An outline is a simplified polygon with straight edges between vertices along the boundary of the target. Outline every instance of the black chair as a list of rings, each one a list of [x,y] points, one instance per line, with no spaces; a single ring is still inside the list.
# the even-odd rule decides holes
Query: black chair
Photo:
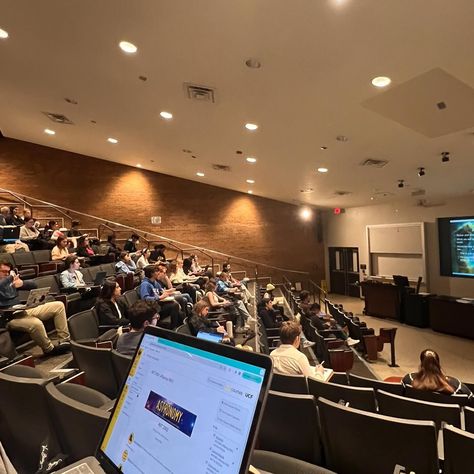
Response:
[[[128,307],[130,307],[136,302],[139,300],[139,296],[137,291],[135,289],[127,291],[123,294],[123,296]]]
[[[405,396],[410,398],[437,403],[453,404],[457,404],[461,406],[465,406],[468,402],[468,396],[463,394],[454,394],[452,395],[416,389],[410,386],[405,386]]]
[[[379,412],[384,415],[407,419],[422,420],[429,420],[435,422],[438,431],[442,428],[442,421],[455,426],[461,429],[461,406],[453,404],[442,404],[412,399],[405,397],[389,393],[379,390],[376,394],[378,404]]]
[[[274,372],[272,378],[271,385],[270,389],[274,391],[286,393],[297,394],[301,394],[308,395],[308,387],[306,377],[301,375],[289,375],[279,374]]]
[[[464,406],[465,427],[466,430],[472,433],[474,433],[474,409],[466,406],[465,408]]]
[[[348,407],[320,398],[317,402],[320,416],[322,436],[327,467],[340,474],[391,474],[395,472],[395,465],[404,467],[407,473],[412,471],[418,474],[439,474],[436,430],[435,423],[427,421],[404,420],[366,412]]]
[[[344,372],[334,372],[329,380],[331,384],[332,383],[333,383],[341,385],[349,385],[348,380],[348,373]]]
[[[116,379],[117,379],[118,387],[120,387],[124,381],[129,371],[133,357],[124,355],[115,350],[112,350],[112,363],[114,368]]]
[[[100,271],[105,271],[106,273],[106,277],[110,277],[115,275],[115,263],[113,262],[111,263],[101,264],[100,267]]]
[[[443,431],[444,453],[444,474],[466,474],[473,471],[474,467],[474,434],[470,433],[448,425],[444,427]]]
[[[88,346],[71,341],[71,347],[75,363],[79,369],[85,373],[86,385],[104,394],[113,399],[117,396],[118,389],[118,385],[113,366],[111,350],[107,349],[99,348]]]
[[[258,469],[275,474],[336,474],[322,467],[321,467],[287,456],[267,451],[259,450],[254,450],[251,459],[251,465]]]
[[[259,443],[258,445],[261,449],[274,452],[315,464],[321,464],[322,454],[317,410],[313,396],[307,395],[288,394],[280,392],[269,391],[267,401],[262,418],[258,437]]]
[[[189,335],[193,336],[192,335],[191,331],[187,323],[185,323],[176,328],[176,332],[183,334]]]
[[[37,275],[38,269],[35,265],[35,267],[29,267],[19,268],[19,274],[22,279],[31,279],[36,277]],[[16,265],[11,253],[2,253],[2,259],[3,259],[9,262],[12,266],[12,267],[16,267]]]
[[[386,392],[401,396],[404,392],[404,386],[400,383],[386,382],[374,379],[367,378],[356,375],[349,373],[349,382],[351,386],[372,388],[375,390],[382,390]]]
[[[74,384],[61,384],[57,386],[51,383],[46,386],[48,402],[52,416],[52,421],[61,443],[62,451],[69,456],[68,464],[94,454],[109,417],[109,412],[96,406],[107,402],[107,397],[87,387]]]
[[[364,388],[347,386],[331,383],[324,382],[308,376],[308,392],[316,398],[322,397],[337,403],[342,401],[349,404],[350,407],[372,412],[376,412],[376,404],[375,393],[372,388]]]
[[[119,327],[115,325],[99,325],[98,317],[94,308],[93,308],[74,314],[68,318],[68,326],[72,341],[73,340],[85,344],[93,345],[99,338],[102,335],[107,331],[111,330],[115,330]]]

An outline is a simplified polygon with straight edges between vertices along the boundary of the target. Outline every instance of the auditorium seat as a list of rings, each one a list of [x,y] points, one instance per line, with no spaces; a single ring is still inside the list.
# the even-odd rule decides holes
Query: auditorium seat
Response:
[[[127,291],[122,295],[126,303],[127,307],[130,307],[136,302],[140,299],[138,293],[136,289],[132,289],[134,290],[129,290]]]
[[[444,452],[444,474],[466,474],[474,471],[474,434],[461,430],[452,426],[446,425],[443,430]]]
[[[463,394],[454,394],[452,395],[428,391],[416,389],[410,386],[406,386],[404,392],[406,397],[427,401],[435,403],[456,404],[463,406],[468,403],[468,396]]]
[[[77,313],[69,317],[67,321],[71,339],[82,344],[91,344],[96,342],[100,335],[97,316],[94,309],[90,309]]]
[[[320,397],[317,402],[319,411],[326,466],[339,474],[390,474],[401,471],[395,469],[396,464],[403,467],[406,473],[414,472],[418,474],[439,474],[437,446],[436,429],[434,422],[427,421],[403,420],[378,414],[370,413],[341,405]]]
[[[274,391],[287,393],[308,395],[308,389],[306,377],[302,375],[288,375],[273,373],[270,389]]]
[[[315,464],[321,464],[322,456],[318,416],[314,398],[310,395],[289,394],[270,390],[268,394],[267,402],[263,413],[258,438],[258,446],[262,449],[278,453]]]
[[[254,450],[251,459],[251,465],[257,469],[274,474],[336,474],[322,467],[321,467],[287,456],[272,452],[260,450]]]
[[[413,399],[389,393],[379,390],[376,394],[378,404],[379,412],[384,415],[407,419],[428,420],[435,422],[437,429],[440,430],[442,426],[442,422],[446,422],[455,426],[461,429],[461,406],[454,404],[445,404],[435,403]]]
[[[474,408],[471,408],[466,406],[465,408],[464,406],[465,427],[466,430],[472,433],[474,433]]]
[[[113,263],[109,263],[101,264],[99,268],[100,268],[100,271],[105,271],[106,273],[106,277],[110,277],[115,275],[115,262],[111,262]]]
[[[185,323],[176,328],[176,332],[183,334],[192,336],[192,334],[190,329],[187,323],[185,321]]]
[[[324,382],[308,376],[308,392],[316,398],[322,397],[333,401],[337,403],[340,402],[349,403],[349,406],[355,408],[372,412],[376,411],[375,391],[371,388],[366,388],[354,387]]]
[[[112,361],[118,386],[120,388],[124,380],[128,373],[132,359],[131,356],[124,355],[115,350],[112,350]]]
[[[351,349],[347,347],[342,339],[329,338],[325,337],[311,325],[316,344],[315,349],[318,360],[325,362],[326,367],[331,368],[337,372],[345,372],[351,370],[353,366],[354,354]]]
[[[118,385],[113,366],[111,350],[107,349],[93,347],[80,344],[71,340],[71,347],[75,363],[79,369],[85,373],[86,386],[93,388],[113,399],[117,396],[118,389]]]
[[[351,373],[349,373],[349,382],[351,386],[362,387],[370,387],[376,390],[380,390],[397,395],[403,395],[404,391],[403,384],[399,383],[386,382],[374,379],[365,378]]]
[[[26,268],[19,268],[19,274],[21,278],[25,280],[35,278],[37,275],[37,268],[34,267],[30,268],[28,267],[24,267]],[[1,255],[2,259],[3,259],[9,262],[12,266],[15,269],[16,265],[12,256],[14,254],[10,253],[2,253]]]
[[[348,380],[348,373],[344,372],[334,372],[329,380],[331,384],[332,383],[333,383],[341,385],[349,385]]]
[[[95,406],[107,402],[107,397],[87,387],[74,384],[63,384],[56,386],[50,382],[46,387],[53,425],[60,441],[63,452],[69,456],[68,464],[94,454],[109,417],[110,412]]]

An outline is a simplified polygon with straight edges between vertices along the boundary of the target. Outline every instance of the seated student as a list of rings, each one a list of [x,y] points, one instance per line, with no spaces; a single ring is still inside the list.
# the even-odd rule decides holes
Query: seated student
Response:
[[[283,321],[279,313],[273,309],[273,303],[272,299],[268,298],[264,298],[259,306],[258,313],[262,320],[263,324],[267,329],[272,328],[279,328]]]
[[[166,261],[166,257],[165,252],[166,246],[163,244],[158,244],[154,246],[154,250],[151,253],[150,258],[150,262],[155,263],[161,261],[167,262]]]
[[[222,269],[222,273],[227,274],[228,282],[235,287],[240,288],[245,295],[246,299],[250,301],[253,297],[249,291],[247,287],[247,283],[250,279],[246,277],[241,281],[234,278],[231,272],[231,266],[230,262],[224,262]]]
[[[117,325],[124,326],[129,324],[129,321],[126,317],[127,313],[127,309],[119,299],[121,293],[121,289],[118,283],[114,280],[110,279],[111,280],[105,280],[101,289],[100,294],[96,301],[95,308],[99,321],[99,325]]]
[[[418,372],[410,373],[404,376],[401,383],[405,386],[410,385],[416,389],[447,394],[465,394],[472,398],[473,396],[472,392],[457,378],[445,375],[441,368],[439,356],[433,349],[425,349],[420,354],[420,364]]]
[[[169,279],[174,287],[178,290],[189,295],[193,303],[195,303],[198,290],[199,290],[200,286],[191,282],[196,281],[196,277],[188,277],[182,269],[182,260],[177,260],[171,263],[168,268],[168,273]]]
[[[124,251],[126,251],[130,253],[136,253],[138,249],[136,248],[139,244],[139,236],[136,234],[132,234],[131,236],[126,242],[124,246]]]
[[[53,248],[51,252],[51,257],[53,261],[65,261],[69,255],[77,255],[74,253],[69,253],[68,247],[69,243],[68,239],[65,237],[57,237],[56,244]]]
[[[310,307],[312,303],[311,300],[311,296],[309,292],[305,290],[304,290],[300,292],[299,296],[300,300],[299,305],[298,304],[300,310],[304,313],[308,313]]]
[[[111,234],[107,236],[107,244],[106,242],[107,248],[108,248],[107,253],[113,253],[115,256],[116,261],[120,256],[120,253],[123,251],[117,246],[116,241],[116,236],[113,234]]]
[[[163,288],[170,290],[175,290],[171,294],[181,307],[182,311],[188,316],[191,314],[193,301],[189,294],[185,292],[181,292],[174,288],[167,274],[168,269],[166,264],[162,262],[158,262],[157,265],[161,271],[159,282]]]
[[[70,350],[70,346],[69,342],[70,336],[68,331],[65,308],[63,303],[58,301],[44,303],[35,307],[24,310],[15,311],[11,320],[7,324],[8,329],[20,331],[29,333],[34,342],[41,348],[44,354],[49,355],[57,355],[62,354]],[[18,297],[18,290],[30,290],[36,288],[36,284],[31,281],[27,281],[23,282],[17,274],[13,272],[11,263],[0,259],[0,309],[4,309],[21,303]],[[58,345],[54,346],[47,334],[43,322],[53,318],[59,341]]]
[[[222,294],[227,293],[231,295],[235,295],[244,302],[247,306],[248,302],[247,294],[241,290],[240,285],[238,287],[230,282],[228,273],[224,272],[220,272],[216,281],[217,286],[217,290],[216,290],[218,294]],[[248,291],[247,289],[247,293],[250,294]]]
[[[196,303],[193,308],[193,312],[191,316],[188,320],[188,324],[193,335],[196,336],[200,331],[205,332],[216,333],[220,333],[224,334],[226,333],[225,329],[216,322],[208,320],[208,315],[210,306],[206,300],[203,299]]]
[[[90,244],[89,238],[85,236],[81,236],[77,241],[77,256],[85,258],[87,258],[91,257],[95,255],[95,253]]]
[[[69,229],[67,233],[67,237],[80,237],[82,236],[82,232],[79,231],[80,222],[76,220],[73,220],[71,224],[71,228]]]
[[[141,255],[138,259],[136,263],[137,268],[141,270],[143,270],[146,266],[150,265],[149,259],[150,257],[151,252],[149,248],[148,248],[141,250]]]
[[[172,289],[164,289],[159,282],[159,279],[163,277],[163,270],[157,266],[151,265],[144,268],[145,277],[139,287],[139,295],[142,300],[154,302],[155,301],[159,303],[161,308],[159,312],[162,319],[168,316],[171,318],[171,329],[175,329],[180,324],[183,319],[180,313],[180,306],[171,295],[176,290]]]
[[[132,259],[128,251],[124,251],[120,253],[120,257],[118,262],[116,263],[115,268],[116,273],[122,273],[126,274],[130,273],[134,273],[137,271],[137,267],[135,263]]]
[[[69,255],[65,260],[65,269],[60,275],[60,281],[63,287],[66,288],[76,289],[88,286],[84,280],[83,275],[79,270],[80,264],[79,258],[75,255]]]
[[[10,217],[10,212],[8,207],[6,206],[2,206],[0,209],[0,225],[3,226],[10,225],[8,224]]]
[[[10,225],[21,226],[25,224],[25,222],[23,216],[21,215],[21,211],[20,207],[16,206],[11,206],[10,208],[10,212],[7,220],[7,224]]]
[[[145,328],[150,325],[156,326],[160,318],[160,317],[156,310],[156,305],[145,301],[136,301],[129,310],[129,317],[131,329],[129,332],[123,333],[119,337],[117,343],[117,351],[124,355],[133,356],[138,345],[142,334]]]
[[[20,232],[19,237],[21,241],[26,243],[31,250],[37,250],[42,249],[47,247],[47,243],[42,239],[38,230],[35,226],[35,218],[30,218],[25,224],[20,227]]]
[[[287,321],[282,323],[280,330],[280,335],[281,345],[271,352],[270,356],[273,361],[273,370],[277,373],[291,375],[303,375],[308,376],[313,375],[313,370],[310,365],[306,356],[297,349],[300,347],[300,340],[301,326],[295,321]]]

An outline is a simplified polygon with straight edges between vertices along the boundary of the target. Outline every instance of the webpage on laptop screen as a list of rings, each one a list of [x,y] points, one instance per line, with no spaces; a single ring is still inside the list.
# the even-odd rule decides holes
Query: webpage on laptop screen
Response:
[[[147,334],[143,340],[101,446],[108,458],[125,473],[179,473],[231,474],[239,471],[258,399],[265,370],[251,365]]]

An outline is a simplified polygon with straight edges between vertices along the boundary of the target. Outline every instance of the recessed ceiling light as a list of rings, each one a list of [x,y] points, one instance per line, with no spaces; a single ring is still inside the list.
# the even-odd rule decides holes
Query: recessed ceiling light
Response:
[[[137,52],[138,48],[132,43],[125,41],[121,41],[119,44],[119,46],[125,53],[132,54]]]
[[[253,194],[253,190],[248,190],[247,193],[249,194]]]
[[[161,113],[160,111],[160,116],[165,119],[168,120],[172,119],[173,117],[174,116],[170,113],[166,111],[162,111]]]
[[[370,200],[374,200],[374,197],[372,196],[371,195]]]
[[[248,179],[245,181],[249,184],[254,184],[255,182],[256,181],[252,179]]]
[[[206,175],[202,172],[197,172],[196,175],[200,177],[204,177]]]
[[[307,207],[303,207],[300,211],[300,216],[303,220],[307,221],[311,219],[312,215],[313,214],[311,209]]]
[[[138,164],[137,162],[136,167],[141,168],[142,168],[142,166],[139,162]]]
[[[246,160],[249,163],[256,163],[257,159],[254,157],[247,157]]]
[[[382,88],[387,86],[391,83],[391,79],[388,77],[384,76],[380,76],[372,79],[372,85],[376,86],[374,87]]]
[[[9,36],[8,32],[2,29],[0,29],[0,39],[5,39],[9,37]]]
[[[258,125],[251,123],[246,123],[245,126],[245,128],[251,131],[254,131],[258,129]]]
[[[250,58],[246,60],[245,63],[247,67],[257,69],[261,67],[261,62],[254,58]]]
[[[326,146],[321,146],[320,149],[323,150],[327,150],[328,147]]]
[[[115,144],[119,143],[118,142],[118,140],[114,138],[110,137],[106,140],[110,143]]]
[[[322,167],[321,167],[316,170],[321,173],[326,173],[328,172],[328,168]]]
[[[46,128],[45,130],[44,128],[44,133],[48,134],[49,135],[55,135],[56,132],[53,130]]]

